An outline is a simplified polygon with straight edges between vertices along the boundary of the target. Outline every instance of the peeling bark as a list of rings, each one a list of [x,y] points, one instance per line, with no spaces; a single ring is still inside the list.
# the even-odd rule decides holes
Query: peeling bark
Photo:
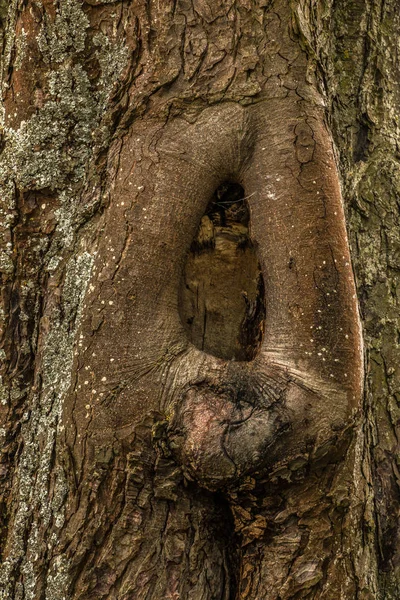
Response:
[[[1,474],[1,600],[121,599],[272,600],[311,598],[322,600],[391,600],[399,597],[397,422],[398,284],[398,59],[399,21],[394,0],[317,2],[299,1],[140,2],[14,1],[0,17],[3,34],[2,80],[4,116],[2,133],[0,263],[2,294]]]

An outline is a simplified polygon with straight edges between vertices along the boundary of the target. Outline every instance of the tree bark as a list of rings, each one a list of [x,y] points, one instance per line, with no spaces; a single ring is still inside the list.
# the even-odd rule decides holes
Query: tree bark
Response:
[[[149,2],[13,0],[5,11],[1,4],[3,117],[2,133],[0,262],[2,298],[1,469],[0,599],[99,599],[282,600],[306,598],[324,600],[394,600],[400,596],[399,481],[398,463],[399,379],[399,126],[398,55],[400,24],[394,0],[302,1],[269,0]]]

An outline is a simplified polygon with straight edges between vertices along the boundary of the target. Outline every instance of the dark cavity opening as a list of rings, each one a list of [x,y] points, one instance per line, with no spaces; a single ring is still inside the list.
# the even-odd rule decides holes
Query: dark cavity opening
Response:
[[[217,189],[208,205],[190,249],[184,270],[180,292],[180,316],[189,339],[198,348],[208,353],[227,360],[250,361],[255,357],[262,342],[265,314],[265,303],[264,282],[259,262],[249,232],[250,213],[244,190],[239,184],[226,182]]]

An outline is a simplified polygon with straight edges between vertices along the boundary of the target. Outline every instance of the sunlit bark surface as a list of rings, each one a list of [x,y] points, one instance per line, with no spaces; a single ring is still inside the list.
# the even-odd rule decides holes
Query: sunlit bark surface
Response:
[[[101,2],[13,0],[6,8],[1,3],[3,123],[2,127],[0,253],[2,296],[1,464],[0,595],[1,600],[121,599],[126,600],[284,600],[306,598],[324,600],[394,600],[400,596],[397,462],[399,294],[399,114],[398,65],[399,18],[395,0],[318,2],[255,1]]]

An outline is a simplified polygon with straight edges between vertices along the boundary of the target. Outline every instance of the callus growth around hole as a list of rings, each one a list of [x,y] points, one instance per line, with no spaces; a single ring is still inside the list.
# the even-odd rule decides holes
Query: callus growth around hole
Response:
[[[93,307],[105,315],[101,327],[93,333],[92,314],[84,325],[93,340],[85,364],[91,364],[91,354],[104,355],[104,348],[120,348],[120,355],[100,394],[89,427],[95,431],[128,431],[131,423],[140,420],[151,410],[166,416],[169,439],[174,456],[188,474],[209,488],[234,486],[237,478],[305,456],[308,460],[320,456],[351,423],[360,401],[362,367],[359,319],[339,186],[331,143],[320,108],[314,105],[307,107],[307,123],[312,129],[313,154],[308,163],[299,163],[296,150],[298,123],[305,119],[295,100],[281,98],[244,107],[231,102],[204,109],[192,125],[183,119],[172,119],[162,130],[154,123],[154,135],[157,140],[157,161],[148,155],[149,167],[138,174],[129,212],[119,201],[109,207],[124,222],[129,217],[127,233],[121,236],[120,262],[115,267],[109,257],[109,245],[105,236],[100,268],[101,278],[110,278],[109,297],[118,297],[119,312],[108,316],[101,299]],[[130,177],[133,153],[140,137],[133,133],[126,146],[125,179]],[[74,419],[79,425],[86,416],[86,387],[78,378],[80,417]],[[106,236],[115,236],[112,218]],[[100,382],[104,374],[101,368],[95,375]]]
[[[243,186],[226,179],[223,185],[217,186],[200,219],[200,225],[187,256],[180,292],[180,316],[188,338],[193,345],[181,368],[182,375],[195,370],[195,377],[187,377],[173,404],[169,433],[176,457],[188,474],[210,489],[231,486],[245,474],[265,471],[277,464],[288,463],[300,455],[308,462],[330,453],[332,446],[345,447],[349,438],[340,432],[349,431],[358,407],[361,393],[362,358],[359,321],[341,198],[331,142],[319,108],[308,108],[307,126],[312,129],[312,155],[306,164],[300,161],[296,147],[298,126],[302,121],[297,105],[281,100],[244,109],[248,117],[244,126],[226,125],[235,141],[229,149],[226,133],[224,155],[234,156],[233,148],[249,144],[241,153],[243,163],[229,166]],[[249,392],[245,403],[252,408],[244,414],[234,388],[247,379]],[[224,170],[220,152],[214,153],[209,140],[207,158],[214,174]],[[279,139],[279,151],[272,150],[274,139]],[[216,110],[223,120],[224,108]],[[236,368],[241,376],[230,377]]]

